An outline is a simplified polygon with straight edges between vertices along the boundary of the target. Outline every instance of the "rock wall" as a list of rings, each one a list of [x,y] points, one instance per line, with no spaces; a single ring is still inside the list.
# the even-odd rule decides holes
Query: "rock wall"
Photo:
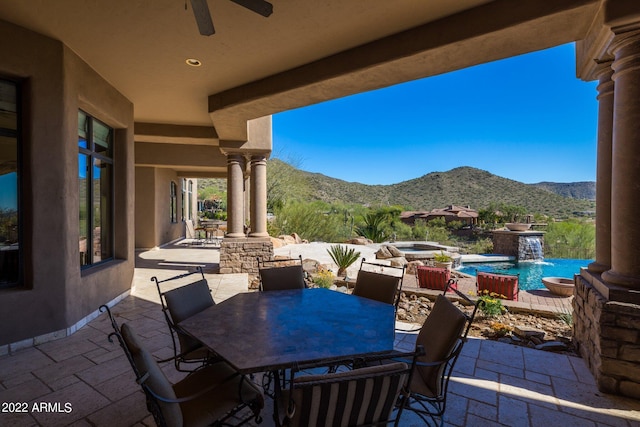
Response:
[[[541,232],[515,232],[511,231],[495,230],[492,235],[493,249],[493,253],[498,254],[513,256],[518,260],[526,260],[537,259],[532,256],[531,249],[527,241],[527,238],[535,238],[539,240],[542,247],[542,253],[544,253],[544,234]]]
[[[640,399],[640,305],[606,300],[595,288],[582,277],[578,276],[576,282],[576,289],[573,303],[574,315],[574,340],[582,357],[587,363],[596,380],[599,389],[604,392]]]
[[[239,238],[237,239],[224,239],[221,244],[220,253],[220,261],[219,265],[221,274],[237,273],[248,273],[250,283],[252,278],[258,276],[258,266],[257,259],[273,259],[274,252],[273,248],[273,244],[270,238]]]

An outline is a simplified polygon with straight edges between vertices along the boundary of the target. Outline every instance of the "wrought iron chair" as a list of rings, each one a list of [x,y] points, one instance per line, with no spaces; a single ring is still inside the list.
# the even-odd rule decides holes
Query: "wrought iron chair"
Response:
[[[484,293],[488,294],[493,293],[497,294],[501,298],[516,301],[518,300],[519,286],[519,275],[513,275],[499,274],[476,271],[476,281],[477,291],[479,295]]]
[[[373,361],[379,362],[380,358],[361,361],[360,365],[365,367],[342,372],[333,372],[315,375],[296,375],[308,367],[297,366],[292,369],[288,389],[277,390],[274,405],[274,419],[277,426],[302,426],[306,427],[323,426],[337,427],[386,425],[399,419],[403,408],[399,409],[394,415],[393,411],[401,392],[407,392],[406,387],[412,374],[416,353],[411,353],[412,363],[395,362],[371,365]],[[349,364],[355,361],[345,361],[344,364]],[[387,359],[393,355],[382,356]]]
[[[260,291],[267,291],[301,289],[305,289],[307,286],[305,281],[302,263],[302,255],[297,258],[269,260],[265,261],[258,259],[258,265],[260,280]]]
[[[201,230],[200,228],[196,229],[194,224],[192,220],[185,220],[185,235],[187,239],[191,239],[191,245],[199,245],[204,244],[204,240],[202,237]]]
[[[173,359],[177,371],[188,372],[192,369],[182,369],[181,364],[195,364],[202,365],[216,358],[215,354],[203,345],[199,341],[184,333],[176,324],[215,304],[208,285],[201,268],[199,266],[195,271],[160,280],[155,276],[150,279],[156,284],[163,312],[171,334],[174,356],[171,358],[159,361],[162,363]],[[199,279],[186,285],[167,290],[162,290],[161,284],[187,278],[193,275],[200,275]]]
[[[419,287],[429,289],[441,291],[448,287],[451,289],[457,289],[457,280],[452,278],[451,277],[451,270],[444,268],[426,266],[417,266],[416,271],[416,279]]]
[[[107,311],[114,331],[108,335],[109,341],[113,343],[113,337],[117,338],[134,372],[137,383],[141,386],[146,397],[148,411],[153,415],[158,426],[181,426],[228,425],[229,418],[235,415],[241,410],[247,407],[251,410],[249,415],[238,424],[254,419],[257,423],[261,422],[260,412],[264,406],[264,398],[258,387],[226,363],[221,361],[195,371],[174,385],[169,381],[155,359],[145,347],[131,326],[126,323],[119,327],[108,307],[104,304],[99,311]]]
[[[453,304],[446,296],[448,288],[438,295],[430,313],[419,332],[416,342],[416,346],[422,346],[425,350],[424,355],[418,356],[410,383],[408,392],[401,399],[400,407],[416,413],[428,425],[442,425],[446,406],[447,389],[452,371],[466,341],[468,333],[478,308],[484,302],[479,300],[474,303],[465,295],[456,288],[452,291],[467,303],[473,305],[473,309],[470,314],[465,313]]]
[[[393,305],[397,308],[400,298],[400,293],[402,288],[405,266],[398,267],[366,261],[366,259],[362,259],[360,268],[352,294]]]

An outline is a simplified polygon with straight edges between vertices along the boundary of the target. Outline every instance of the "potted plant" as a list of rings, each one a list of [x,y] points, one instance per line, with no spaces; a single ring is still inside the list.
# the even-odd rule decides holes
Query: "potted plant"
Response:
[[[434,265],[439,268],[444,268],[448,270],[451,270],[453,262],[453,258],[449,255],[444,253],[442,250],[439,254],[435,254],[433,260],[434,258]]]
[[[341,277],[342,276],[346,277],[346,272],[348,267],[354,263],[360,256],[360,252],[356,252],[355,249],[340,245],[332,245],[327,251],[331,257],[333,261],[338,267],[337,276]]]

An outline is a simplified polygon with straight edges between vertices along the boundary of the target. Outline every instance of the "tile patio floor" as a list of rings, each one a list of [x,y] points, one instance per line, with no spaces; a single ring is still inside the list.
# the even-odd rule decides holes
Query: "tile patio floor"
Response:
[[[549,353],[478,339],[470,339],[465,346],[452,377],[445,426],[640,426],[640,401],[603,394],[597,390],[592,376],[581,359]],[[134,381],[133,374],[119,346],[108,342],[106,337],[111,327],[105,315],[101,315],[71,336],[0,357],[0,419],[0,426],[151,426],[155,423],[146,410],[143,395]],[[164,249],[138,253],[132,293],[113,308],[120,322],[131,322],[155,356],[162,358],[171,355],[169,334],[160,310],[155,289],[150,281],[151,276],[168,277],[177,274],[194,265],[200,265],[211,271],[217,264],[218,251],[204,248],[171,246]],[[228,275],[206,274],[214,297],[217,302],[248,289],[246,274]],[[396,344],[399,349],[411,349],[416,335],[398,334]],[[29,411],[25,414],[4,412],[10,402],[28,402]],[[33,412],[33,403],[58,404],[64,412]],[[409,413],[404,413],[401,426],[415,426],[422,425]],[[266,407],[262,426],[272,426],[271,407]],[[171,366],[165,366],[165,371],[173,382],[181,377]]]

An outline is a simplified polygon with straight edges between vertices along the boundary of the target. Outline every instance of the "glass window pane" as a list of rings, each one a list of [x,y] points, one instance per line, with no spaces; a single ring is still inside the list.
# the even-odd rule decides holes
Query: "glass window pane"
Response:
[[[171,181],[170,184],[170,221],[173,223],[177,222],[177,186],[175,182]]]
[[[90,208],[89,203],[89,188],[88,184],[89,172],[89,156],[81,153],[78,160],[79,180],[79,241],[80,263],[81,266],[91,264],[91,254],[88,250],[89,222],[89,212]]]
[[[17,89],[15,83],[4,81],[0,81],[0,129],[16,131],[17,129]]]
[[[187,205],[188,213],[188,219],[194,220],[193,215],[192,209],[193,205],[192,193],[193,189],[193,182],[189,179],[188,186],[188,207]]]
[[[0,288],[17,285],[20,277],[19,252],[19,214],[18,210],[19,186],[18,155],[18,142],[17,87],[15,83],[0,80]]]
[[[95,152],[100,153],[109,157],[111,156],[112,136],[112,130],[107,126],[101,123],[96,120],[93,120],[93,136],[94,148]]]
[[[95,158],[93,170],[93,238],[93,264],[112,257],[112,232],[111,228],[112,220],[111,191],[112,165]]]
[[[87,132],[88,122],[86,114],[79,110],[78,115],[78,143],[79,147],[84,148],[88,148],[87,141]]]

